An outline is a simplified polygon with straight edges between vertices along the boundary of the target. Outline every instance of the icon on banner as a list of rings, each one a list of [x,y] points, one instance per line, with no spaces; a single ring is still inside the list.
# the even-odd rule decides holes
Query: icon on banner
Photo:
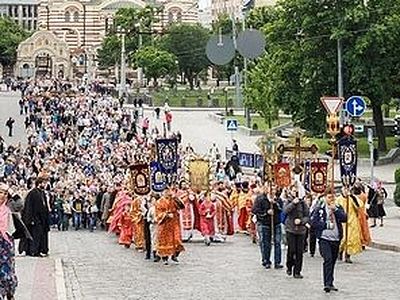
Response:
[[[360,117],[364,114],[366,109],[366,105],[365,101],[362,97],[358,96],[353,96],[348,99],[346,103],[346,111],[353,117]]]
[[[226,122],[226,127],[227,131],[237,131],[238,129],[238,121],[235,119],[227,119]]]

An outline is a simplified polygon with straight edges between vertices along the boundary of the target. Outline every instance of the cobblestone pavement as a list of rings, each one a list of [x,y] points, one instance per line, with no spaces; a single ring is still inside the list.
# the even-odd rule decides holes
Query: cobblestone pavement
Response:
[[[248,237],[236,236],[223,245],[217,243],[208,248],[201,243],[186,244],[187,251],[182,255],[180,264],[165,266],[144,260],[143,254],[130,249],[125,249],[118,245],[114,236],[101,232],[90,233],[86,231],[78,231],[60,232],[52,231],[50,239],[51,245],[50,257],[41,259],[17,257],[17,271],[21,282],[15,299],[28,300],[56,300],[55,262],[61,260],[63,267],[68,299],[89,300],[138,299],[142,300],[159,299],[228,299],[232,300],[241,299],[374,299],[378,297],[382,299],[398,299],[398,290],[400,262],[400,254],[370,249],[354,258],[354,265],[338,263],[336,277],[336,285],[340,288],[340,292],[326,295],[322,292],[320,257],[310,258],[306,255],[303,273],[305,277],[302,281],[287,277],[284,270],[266,270],[261,267],[258,247],[250,243]],[[230,144],[231,136],[225,132],[221,126],[208,120],[205,113],[179,113],[174,114],[174,127],[181,129],[185,139],[200,151],[204,151],[216,140],[221,149]],[[11,115],[17,120],[16,135],[11,141],[24,140],[22,119],[18,113],[17,94],[0,93],[0,133],[4,136],[6,132],[4,127],[5,119]],[[257,138],[236,135],[241,149],[251,151],[256,149],[254,143]],[[378,173],[388,173],[392,166]]]
[[[51,232],[51,257],[61,258],[64,268],[68,299],[105,299],[144,299],[268,299],[373,299],[378,296],[382,299],[398,299],[398,286],[400,262],[400,254],[369,249],[362,254],[354,258],[354,264],[337,263],[336,284],[340,289],[338,294],[325,295],[322,290],[321,277],[321,258],[317,255],[314,259],[305,254],[304,271],[304,280],[297,280],[286,276],[285,270],[266,270],[261,268],[258,247],[250,242],[248,237],[236,236],[225,244],[217,244],[207,247],[201,243],[186,244],[186,252],[182,255],[180,264],[167,266],[143,260],[144,255],[132,249],[126,249],[118,245],[114,236],[101,232],[90,233],[86,231]]]

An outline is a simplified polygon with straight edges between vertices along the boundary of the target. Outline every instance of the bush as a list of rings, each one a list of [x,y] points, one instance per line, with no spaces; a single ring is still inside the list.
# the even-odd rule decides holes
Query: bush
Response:
[[[395,176],[395,182],[398,184],[400,184],[400,168],[398,168],[395,172],[394,178]]]
[[[394,201],[397,206],[400,207],[400,183],[397,183],[396,188],[394,194]]]

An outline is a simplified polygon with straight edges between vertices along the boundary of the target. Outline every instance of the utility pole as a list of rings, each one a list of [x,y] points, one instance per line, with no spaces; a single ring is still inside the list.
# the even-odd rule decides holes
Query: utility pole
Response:
[[[118,31],[121,33],[121,69],[120,82],[119,97],[121,97],[125,95],[126,93],[126,61],[125,57],[126,53],[125,44],[125,38],[126,34],[124,29],[122,27],[122,29]]]

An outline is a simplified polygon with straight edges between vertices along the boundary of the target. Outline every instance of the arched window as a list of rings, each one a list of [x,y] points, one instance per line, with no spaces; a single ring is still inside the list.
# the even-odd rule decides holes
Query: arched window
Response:
[[[170,11],[168,15],[168,21],[171,25],[172,22],[173,24],[174,18],[172,11]]]
[[[79,20],[79,12],[77,11],[75,11],[73,15],[73,18],[74,22],[78,22]]]
[[[71,20],[71,15],[69,11],[66,11],[65,14],[65,22],[70,22]]]

